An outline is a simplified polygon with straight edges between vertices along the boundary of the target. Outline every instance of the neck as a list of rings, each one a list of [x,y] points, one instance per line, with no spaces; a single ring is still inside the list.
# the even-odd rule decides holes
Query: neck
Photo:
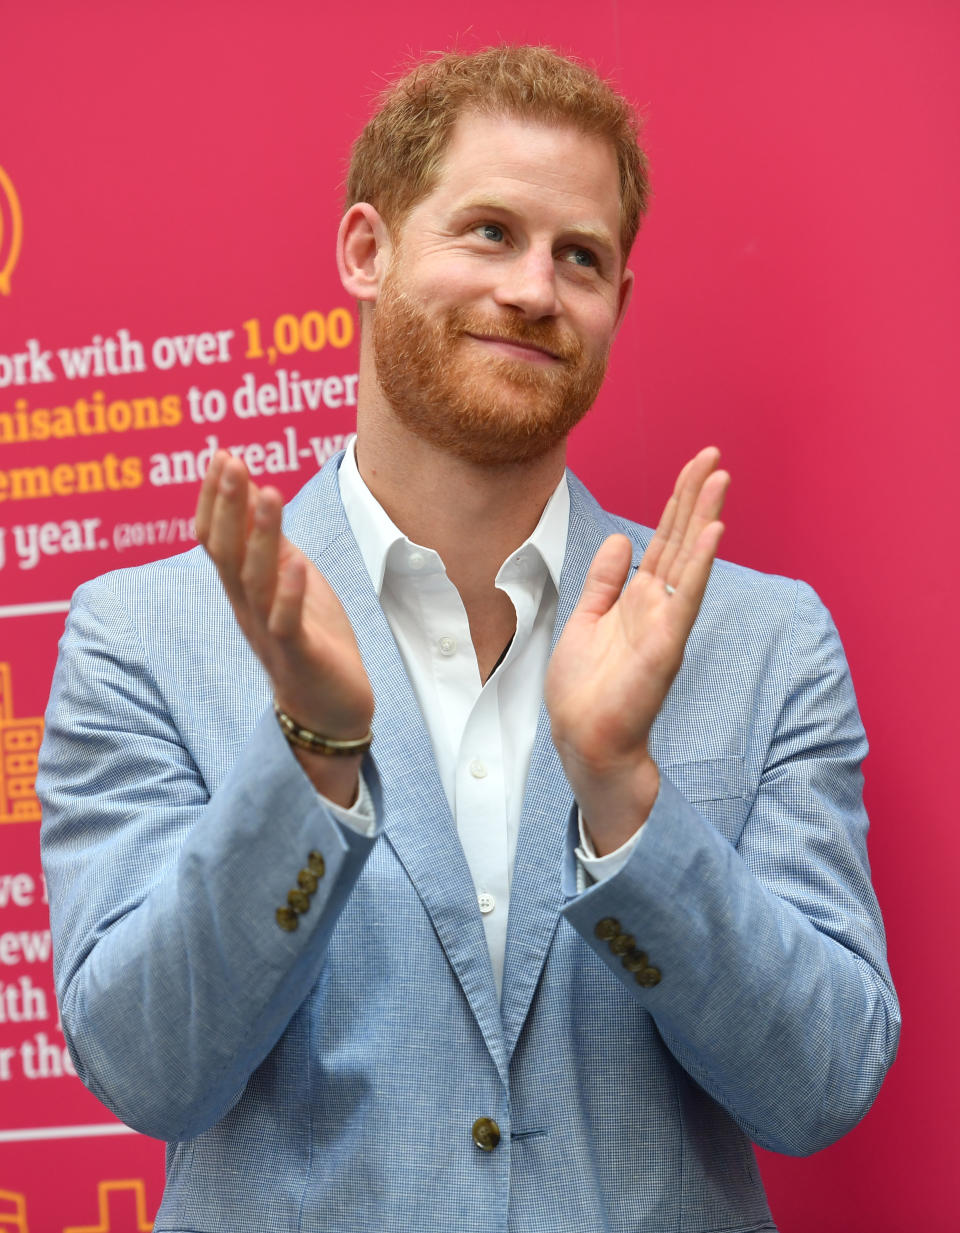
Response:
[[[412,541],[437,551],[464,602],[483,680],[515,630],[515,614],[509,598],[495,587],[495,577],[504,560],[530,536],[564,471],[565,442],[538,459],[523,463],[486,466],[472,463],[439,449],[409,431],[376,402],[361,400],[358,410],[357,465],[363,481],[397,527]]]
[[[565,469],[565,447],[563,443],[538,459],[522,463],[489,466],[472,463],[441,450],[392,421],[370,424],[364,410],[358,410],[357,466],[366,485],[396,525],[412,541],[438,551],[455,585],[469,578],[492,587],[497,571],[507,556],[530,536]]]

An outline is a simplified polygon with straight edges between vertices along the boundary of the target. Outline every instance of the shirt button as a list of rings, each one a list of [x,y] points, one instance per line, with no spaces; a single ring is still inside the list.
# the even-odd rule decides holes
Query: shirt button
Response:
[[[454,638],[447,636],[443,636],[438,641],[439,650],[442,655],[448,657],[454,655],[457,648],[457,644]]]
[[[487,892],[483,892],[478,895],[478,903],[481,913],[488,914],[493,910],[496,905],[495,897],[491,894]]]
[[[475,759],[470,762],[469,767],[470,774],[477,779],[481,779],[487,776],[487,769],[482,761]]]
[[[421,552],[412,552],[408,558],[408,565],[413,570],[421,570],[426,560]]]

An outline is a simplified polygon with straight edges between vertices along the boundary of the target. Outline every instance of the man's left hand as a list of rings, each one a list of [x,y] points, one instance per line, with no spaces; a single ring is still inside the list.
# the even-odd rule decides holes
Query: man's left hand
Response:
[[[579,600],[553,653],[545,683],[545,699],[551,719],[553,738],[598,855],[605,855],[623,844],[646,820],[659,789],[659,770],[647,751],[650,730],[682,662],[686,643],[697,616],[724,527],[719,520],[729,480],[728,472],[717,470],[719,451],[710,446],[685,465],[634,578],[624,587],[632,559],[631,543],[624,535],[609,536],[593,559]]]

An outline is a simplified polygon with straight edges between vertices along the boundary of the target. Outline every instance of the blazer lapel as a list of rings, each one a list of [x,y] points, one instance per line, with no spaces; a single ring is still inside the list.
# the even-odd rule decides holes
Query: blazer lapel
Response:
[[[551,736],[549,719],[545,705],[541,705],[522,812],[510,899],[501,1012],[507,1054],[510,1058],[524,1023],[558,922],[561,907],[576,891],[575,848],[577,832],[573,796]],[[615,520],[602,509],[580,482],[568,471],[571,504],[566,553],[561,575],[553,647],[579,598],[592,559],[606,536],[620,529]],[[642,554],[642,547],[634,550],[634,569]]]
[[[382,819],[385,835],[414,885],[474,1015],[503,1081],[507,1083],[507,1057],[487,944],[472,880],[438,772],[431,741],[397,646],[344,513],[337,478],[339,457],[332,459],[291,504],[286,525],[287,535],[314,561],[341,600],[353,626],[375,698],[373,759],[382,789]]]

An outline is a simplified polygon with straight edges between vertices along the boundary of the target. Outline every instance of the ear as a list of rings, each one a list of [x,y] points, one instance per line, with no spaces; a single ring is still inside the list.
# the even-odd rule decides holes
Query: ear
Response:
[[[345,214],[340,225],[337,242],[337,260],[339,273],[345,290],[357,300],[371,302],[377,299],[382,278],[389,264],[391,249],[389,231],[377,210],[368,203],[356,203]]]
[[[631,269],[624,267],[619,292],[619,308],[614,330],[614,337],[618,331],[623,321],[632,296],[634,281],[634,273]]]

